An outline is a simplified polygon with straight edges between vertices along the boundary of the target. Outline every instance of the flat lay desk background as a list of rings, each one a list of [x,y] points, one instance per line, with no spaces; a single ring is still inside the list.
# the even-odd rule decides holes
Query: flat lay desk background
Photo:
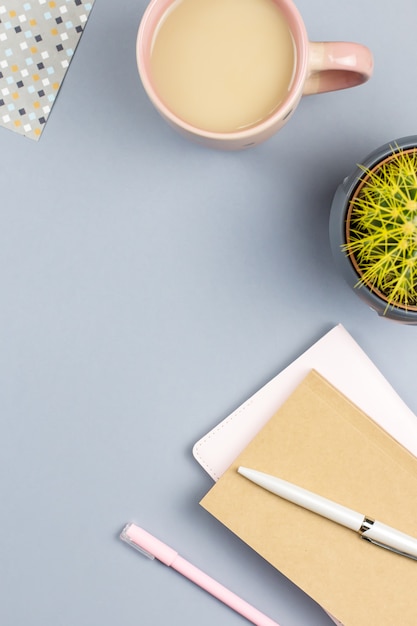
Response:
[[[351,292],[333,266],[328,241],[328,214],[334,190],[355,163],[384,142],[417,132],[415,107],[417,51],[415,35],[416,5],[414,0],[397,0],[395,4],[362,1],[298,0],[311,40],[353,40],[369,45],[375,56],[375,72],[369,84],[350,90],[304,99],[289,124],[271,140],[246,152],[226,153],[204,149],[181,138],[162,121],[146,97],[136,72],[135,35],[146,4],[145,0],[97,0],[42,137],[37,143],[0,128],[1,223],[0,232],[0,496],[0,623],[5,626],[90,626],[187,624],[237,626],[246,620],[163,566],[142,558],[116,538],[125,522],[134,521],[178,549],[183,555],[284,626],[328,626],[332,621],[316,605],[197,505],[213,483],[190,454],[194,442],[332,327],[341,321],[415,413],[417,409],[416,374],[417,330],[379,318]]]

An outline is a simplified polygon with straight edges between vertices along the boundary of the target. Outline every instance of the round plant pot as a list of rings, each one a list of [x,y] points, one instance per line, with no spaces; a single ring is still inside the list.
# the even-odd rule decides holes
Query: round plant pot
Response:
[[[350,238],[350,229],[353,207],[356,199],[369,178],[371,173],[375,173],[383,163],[387,163],[399,152],[417,151],[417,136],[408,136],[385,144],[371,153],[345,178],[336,191],[331,208],[329,224],[330,243],[333,256],[337,267],[344,278],[358,296],[381,316],[407,324],[417,324],[417,299],[410,298],[406,304],[393,301],[380,289],[374,285],[367,283],[359,263],[352,252],[345,250]]]

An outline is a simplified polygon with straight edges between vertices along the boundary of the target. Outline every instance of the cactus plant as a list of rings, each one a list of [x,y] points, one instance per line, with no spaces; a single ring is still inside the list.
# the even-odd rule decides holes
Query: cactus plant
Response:
[[[372,169],[361,166],[364,176],[350,202],[346,222],[346,242],[343,246],[344,251],[349,255],[359,277],[358,284],[365,284],[386,301],[386,309],[393,305],[406,308],[417,307],[417,147],[405,151],[394,144],[392,154]]]
[[[408,136],[383,145],[365,158],[338,187],[334,196],[330,216],[330,240],[333,256],[338,267],[349,284],[364,301],[381,315],[407,324],[417,324],[417,136]]]

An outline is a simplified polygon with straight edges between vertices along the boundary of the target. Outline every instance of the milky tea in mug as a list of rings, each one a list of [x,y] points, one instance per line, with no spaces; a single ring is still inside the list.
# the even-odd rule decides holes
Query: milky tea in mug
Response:
[[[286,19],[274,0],[176,0],[163,17],[156,30],[152,44],[150,64],[154,88],[160,98],[171,111],[190,125],[210,132],[221,133],[235,132],[255,125],[270,116],[273,112],[287,97],[295,71],[296,54],[294,41]]]

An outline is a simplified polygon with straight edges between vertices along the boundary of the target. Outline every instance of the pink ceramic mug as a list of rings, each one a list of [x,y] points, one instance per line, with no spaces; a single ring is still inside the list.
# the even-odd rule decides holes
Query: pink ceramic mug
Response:
[[[359,43],[343,42],[310,42],[302,19],[292,0],[273,0],[281,12],[291,33],[294,49],[294,59],[291,82],[284,98],[270,115],[248,127],[228,132],[218,132],[201,128],[176,114],[167,102],[161,98],[156,87],[152,71],[151,56],[156,36],[167,15],[180,4],[182,0],[151,0],[141,20],[137,40],[137,60],[139,72],[144,88],[153,104],[165,120],[183,135],[206,146],[229,150],[241,149],[258,144],[267,139],[281,128],[292,115],[302,96],[349,88],[365,82],[372,76],[373,60],[370,50]]]

